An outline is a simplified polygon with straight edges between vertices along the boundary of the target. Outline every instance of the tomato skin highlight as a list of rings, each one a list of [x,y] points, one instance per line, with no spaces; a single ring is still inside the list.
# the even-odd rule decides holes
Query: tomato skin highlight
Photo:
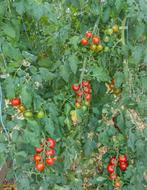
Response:
[[[20,98],[14,98],[10,100],[10,104],[13,106],[17,106],[21,105],[21,101]]]
[[[80,42],[81,42],[82,45],[86,46],[88,44],[88,40],[84,38],[82,38]]]
[[[45,167],[44,163],[37,163],[36,165],[36,169],[39,171],[43,171]]]
[[[54,158],[47,158],[46,160],[46,164],[50,166],[54,165]]]
[[[80,85],[78,84],[74,84],[73,83],[72,88],[74,91],[79,91],[80,87]]]
[[[99,44],[100,42],[100,37],[93,37],[92,42],[94,44]]]
[[[114,172],[115,171],[113,167],[113,165],[109,164],[107,167],[108,174],[109,172],[110,174]]]
[[[47,138],[47,142],[51,143],[50,144],[49,147],[52,148],[54,147],[56,142],[55,141],[55,140],[51,138]]]
[[[87,38],[91,38],[92,36],[92,32],[88,31],[85,33],[85,35]]]

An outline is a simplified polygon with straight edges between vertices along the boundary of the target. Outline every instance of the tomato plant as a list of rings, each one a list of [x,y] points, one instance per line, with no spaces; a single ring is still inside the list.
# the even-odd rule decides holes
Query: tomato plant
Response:
[[[147,110],[146,99],[147,83],[146,79],[147,59],[146,51],[147,47],[147,15],[146,11],[147,7],[145,0],[138,1],[134,0],[121,1],[103,0],[96,1],[72,0],[53,1],[49,0],[42,0],[10,1],[0,0],[0,7],[0,132],[0,169],[10,159],[12,165],[6,177],[15,181],[18,189],[23,190],[49,189],[92,190],[113,190],[114,188],[123,190],[146,189],[147,184],[146,157],[146,137],[147,133],[146,124],[146,114]]]

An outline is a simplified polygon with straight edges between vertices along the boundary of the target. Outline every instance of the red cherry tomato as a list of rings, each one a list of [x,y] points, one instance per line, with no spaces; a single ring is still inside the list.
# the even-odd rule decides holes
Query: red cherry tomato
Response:
[[[110,173],[110,177],[109,175],[110,180],[115,180],[117,177],[118,176],[114,173]]]
[[[85,98],[87,100],[85,101],[90,101],[91,99],[91,94],[87,94]]]
[[[35,154],[34,157],[34,161],[36,161],[36,162],[41,160],[41,156],[37,154]]]
[[[117,163],[116,164],[117,160],[116,162],[116,157],[111,157],[109,163],[112,165],[116,165]]]
[[[115,171],[113,165],[109,164],[107,167],[107,170],[110,174],[114,172]]]
[[[81,39],[81,44],[85,46],[88,44],[88,40],[84,38]]]
[[[47,138],[47,142],[49,142],[49,147],[52,148],[54,147],[56,142],[55,141],[55,140],[51,138]]]
[[[43,148],[41,148],[35,147],[36,154],[37,153],[41,153],[43,150]]]
[[[55,152],[53,149],[49,149],[51,150],[46,151],[46,156],[53,156]]]
[[[73,83],[72,88],[74,91],[78,91],[80,89],[80,85],[78,84],[79,85],[75,84],[74,84]]]
[[[126,170],[128,166],[128,163],[126,162],[120,162],[119,166],[121,170]]]
[[[118,158],[119,162],[126,162],[127,160],[127,158],[125,154],[123,155],[119,155]]]
[[[91,38],[92,36],[92,32],[88,31],[85,33],[85,34],[87,38]]]
[[[21,105],[21,101],[20,98],[14,98],[10,100],[11,105],[13,106],[17,106]]]
[[[95,37],[92,39],[92,43],[95,44],[99,44],[100,42],[100,37]]]
[[[79,97],[81,97],[83,95],[83,91],[82,90],[78,92],[75,94]]]
[[[84,93],[89,94],[90,94],[91,89],[89,87],[85,87],[87,88],[84,88]]]
[[[38,163],[36,164],[36,168],[39,172],[40,171],[44,170],[45,166],[44,163]]]
[[[89,81],[87,80],[82,80],[82,86],[85,87],[89,87],[90,85]]]
[[[54,158],[47,158],[46,160],[46,164],[51,165],[49,166],[54,165]]]

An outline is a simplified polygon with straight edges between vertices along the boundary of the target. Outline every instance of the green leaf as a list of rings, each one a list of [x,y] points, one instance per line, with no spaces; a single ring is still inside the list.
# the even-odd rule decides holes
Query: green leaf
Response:
[[[54,124],[51,118],[47,118],[45,122],[46,122],[45,127],[46,132],[47,132],[53,137],[54,137],[54,133],[55,129]]]
[[[107,72],[104,68],[96,66],[92,68],[92,76],[97,79],[98,82],[101,82],[102,80],[102,82],[110,80],[110,78]]]
[[[50,73],[48,69],[44,68],[39,68],[39,73],[41,76],[43,80],[47,81],[51,81],[57,76],[53,73],[51,71]]]
[[[79,62],[79,61],[76,55],[71,55],[68,60],[69,62],[70,67],[73,73],[76,74]]]
[[[37,60],[37,56],[34,55],[26,51],[22,51],[22,54],[25,59],[31,62],[35,62]]]
[[[4,83],[5,85],[6,97],[9,99],[16,97],[15,96],[15,80],[10,76],[7,78],[6,79]]]
[[[68,66],[69,65],[61,65],[60,68],[60,74],[63,79],[67,82],[68,82],[70,74],[70,70]]]
[[[32,108],[33,93],[32,92],[30,87],[28,86],[23,86],[21,93],[20,92],[21,99],[23,103],[28,109],[31,108]]]
[[[15,38],[16,36],[15,30],[12,26],[11,24],[5,24],[2,29],[3,29],[4,34],[10,37],[11,38]]]

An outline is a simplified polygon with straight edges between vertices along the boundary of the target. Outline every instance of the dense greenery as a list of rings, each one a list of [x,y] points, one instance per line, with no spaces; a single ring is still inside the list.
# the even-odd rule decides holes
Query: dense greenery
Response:
[[[146,98],[147,84],[146,76],[147,62],[147,5],[146,0],[88,0],[0,0],[0,94],[0,119],[1,123],[0,144],[0,165],[4,164],[6,160],[11,159],[13,163],[12,167],[7,176],[8,179],[15,178],[19,190],[46,190],[50,189],[57,190],[80,190],[84,189],[89,190],[110,190],[114,189],[114,184],[109,178],[106,168],[110,157],[120,154],[126,154],[129,165],[125,172],[117,169],[122,190],[145,190],[147,187],[147,145],[146,141],[147,131],[146,125],[147,121],[145,117],[147,110]],[[51,137],[56,140],[55,151],[55,165],[46,167],[44,171],[40,172],[36,171],[34,162],[32,158],[35,152],[34,147],[39,146],[43,138]],[[81,83],[82,79],[90,81],[92,92],[92,99],[89,105],[85,105],[85,101],[81,103],[80,108],[75,108],[75,95],[71,87],[73,83]],[[89,46],[84,47],[79,43],[86,31],[92,31],[94,35],[100,35],[103,50],[98,52],[90,49]],[[15,97],[19,97],[26,110],[33,112],[33,117],[24,117],[23,113],[11,105],[9,101]],[[45,115],[42,120],[36,117],[36,113],[41,110],[45,111]],[[119,27],[119,31],[111,34],[110,30],[116,23]],[[115,82],[115,89],[108,89],[113,78]]]

